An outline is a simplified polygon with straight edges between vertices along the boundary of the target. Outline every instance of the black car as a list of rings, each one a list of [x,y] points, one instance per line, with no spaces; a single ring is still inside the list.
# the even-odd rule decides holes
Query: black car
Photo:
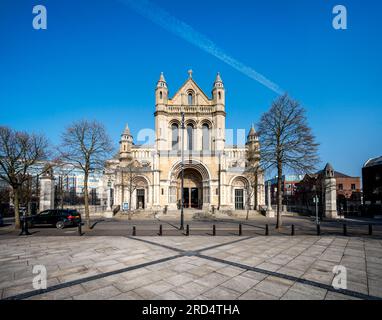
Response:
[[[42,225],[50,225],[54,226],[59,229],[63,229],[66,226],[77,226],[81,221],[81,216],[79,212],[75,210],[63,209],[52,209],[43,211],[32,217],[31,222],[31,226]]]

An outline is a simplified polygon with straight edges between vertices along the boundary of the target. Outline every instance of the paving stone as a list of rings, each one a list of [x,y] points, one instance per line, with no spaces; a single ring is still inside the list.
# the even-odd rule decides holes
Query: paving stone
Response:
[[[240,294],[239,292],[220,286],[212,289],[208,291],[203,293],[202,296],[203,297],[210,300],[233,300],[237,299]]]
[[[172,290],[175,292],[179,294],[187,299],[193,299],[198,296],[210,289],[208,287],[193,281],[181,286],[174,289]]]
[[[282,296],[281,300],[322,300],[325,298],[327,291],[326,289],[314,287],[300,283],[296,283]]]
[[[243,293],[247,291],[261,281],[255,279],[242,276],[237,276],[233,278],[232,278],[225,282],[221,284],[221,286],[238,292],[242,294]]]
[[[164,281],[157,281],[159,282],[152,283],[143,287],[134,290],[134,292],[141,296],[144,299],[153,299],[157,296],[167,291],[171,290],[174,286]]]
[[[280,298],[284,295],[293,284],[293,282],[285,279],[282,279],[271,276],[269,276],[254,287],[253,289],[264,292],[268,294],[273,295]]]
[[[115,287],[113,286],[110,286],[106,287],[87,292],[73,297],[74,300],[105,300],[117,296],[122,293]]]
[[[277,300],[280,298],[273,295],[263,292],[252,289],[250,290],[249,290],[238,298],[240,300]]]

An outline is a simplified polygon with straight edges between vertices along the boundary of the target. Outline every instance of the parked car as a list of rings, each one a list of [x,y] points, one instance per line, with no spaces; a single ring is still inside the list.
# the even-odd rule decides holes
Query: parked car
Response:
[[[50,225],[54,226],[59,229],[62,229],[67,226],[77,226],[81,221],[81,216],[79,212],[75,210],[63,209],[49,209],[51,210],[46,210],[39,213],[31,217],[31,226],[42,225]]]

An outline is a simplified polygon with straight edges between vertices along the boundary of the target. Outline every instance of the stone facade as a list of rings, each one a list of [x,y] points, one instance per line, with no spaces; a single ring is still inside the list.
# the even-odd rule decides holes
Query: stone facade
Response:
[[[42,175],[40,179],[40,192],[39,207],[39,211],[41,212],[45,210],[52,209],[54,208],[55,200],[55,183],[53,173],[53,169],[48,164],[44,169]]]
[[[265,205],[264,177],[263,172],[258,166],[258,158],[259,144],[257,135],[253,127],[248,134],[246,145],[242,147],[226,145],[226,112],[224,84],[218,72],[214,82],[211,97],[207,96],[193,79],[191,70],[189,77],[172,98],[170,98],[167,83],[162,73],[157,83],[155,94],[155,145],[151,146],[134,145],[132,136],[127,125],[121,136],[119,153],[115,158],[108,161],[105,178],[109,186],[110,198],[113,206],[119,206],[126,209],[129,205],[133,209],[166,210],[175,210],[179,208],[182,195],[181,181],[182,167],[182,147],[184,151],[184,180],[183,195],[185,207],[206,210],[214,208],[224,210],[238,210]],[[184,116],[184,127],[182,127],[182,112]]]

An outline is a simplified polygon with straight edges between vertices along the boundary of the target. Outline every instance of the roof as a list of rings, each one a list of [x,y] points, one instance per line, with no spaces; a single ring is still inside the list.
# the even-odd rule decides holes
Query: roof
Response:
[[[382,165],[382,156],[374,158],[372,158],[366,161],[363,167],[370,167],[380,165]]]

